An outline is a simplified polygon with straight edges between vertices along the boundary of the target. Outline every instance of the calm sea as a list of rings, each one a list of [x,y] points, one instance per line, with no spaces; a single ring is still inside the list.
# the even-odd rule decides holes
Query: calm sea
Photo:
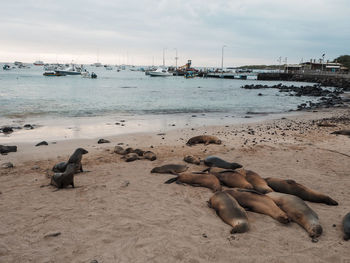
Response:
[[[79,76],[49,77],[43,76],[43,68],[33,66],[29,69],[15,69],[7,71],[0,69],[0,118],[24,118],[36,116],[53,118],[66,117],[105,116],[114,114],[127,115],[156,115],[210,113],[216,113],[220,115],[230,114],[236,116],[243,116],[248,112],[280,113],[296,109],[297,105],[312,98],[290,96],[286,93],[281,93],[274,89],[258,90],[246,90],[241,88],[241,85],[263,83],[255,80],[241,80],[200,78],[186,79],[182,77],[172,77],[160,78],[147,76],[142,72],[136,72],[125,70],[118,72],[114,69],[109,71],[102,68],[88,67],[89,72],[93,71],[98,75],[98,79],[86,79]],[[303,83],[290,82],[283,84],[303,85]],[[266,84],[276,84],[280,82],[262,82]],[[257,96],[261,92],[264,96]]]

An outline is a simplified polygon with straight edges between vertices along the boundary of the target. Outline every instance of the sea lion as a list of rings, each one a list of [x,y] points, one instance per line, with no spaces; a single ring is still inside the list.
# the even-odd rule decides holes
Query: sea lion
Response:
[[[146,151],[144,151],[140,149],[134,149],[133,152],[134,153],[138,154],[139,156],[143,156],[145,152]]]
[[[55,165],[54,166],[52,169],[52,171],[56,172],[57,173],[62,173],[66,170],[67,164],[67,162],[61,162]]]
[[[140,159],[138,155],[135,153],[129,153],[125,155],[121,158],[124,159],[125,159],[126,162],[131,162],[137,160],[139,160]]]
[[[287,214],[290,219],[298,224],[304,228],[308,232],[310,237],[315,238],[319,237],[322,233],[322,228],[319,222],[318,216],[302,199],[298,197],[293,195],[275,192],[271,192],[265,195],[269,197]]]
[[[188,167],[184,165],[172,164],[169,164],[165,165],[153,168],[151,171],[151,173],[163,173],[167,174],[168,173],[176,175],[185,171],[189,168]]]
[[[217,167],[226,169],[230,169],[234,170],[243,166],[241,165],[233,162],[233,163],[228,162],[218,157],[214,156],[209,156],[204,159],[205,166],[206,165],[210,167]]]
[[[157,159],[156,154],[154,152],[150,151],[147,151],[143,153],[143,158],[145,159],[149,159],[147,160],[153,161]]]
[[[17,146],[10,146],[0,145],[0,154],[6,154],[10,152],[17,152]]]
[[[187,172],[189,173],[182,173],[178,176],[174,178],[172,178],[166,181],[165,184],[169,184],[175,182],[184,184],[188,184],[193,186],[204,187],[211,189],[213,192],[220,191],[221,191],[222,188],[219,180],[214,175],[206,173],[191,173]]]
[[[218,178],[220,182],[229,187],[236,188],[234,187],[239,188],[254,189],[253,185],[249,183],[245,177],[241,174],[233,170],[226,170],[216,169],[211,168],[208,172],[214,175]]]
[[[122,148],[124,147],[119,146],[115,146],[114,149],[114,153],[122,155],[125,155],[126,154],[124,149]]]
[[[133,153],[134,151],[134,149],[130,147],[129,147],[125,149],[125,154]]]
[[[221,140],[214,136],[206,135],[199,135],[201,136],[197,136],[190,138],[186,144],[187,145],[189,146],[197,144],[202,143],[206,145],[211,144],[221,144]]]
[[[55,165],[52,169],[55,172],[59,172],[63,173],[66,169],[67,165],[72,163],[76,165],[76,172],[74,173],[80,172],[78,171],[83,172],[82,163],[81,165],[82,155],[89,153],[88,152],[88,151],[82,148],[77,148],[73,154],[70,157],[68,161],[69,162],[61,162]]]
[[[337,130],[339,131],[335,131],[330,134],[343,135],[350,136],[350,130]]]
[[[199,165],[200,163],[201,162],[199,157],[191,156],[192,155],[189,155],[185,156],[183,160],[188,163],[190,163],[194,164]]]
[[[289,223],[289,219],[286,213],[281,210],[270,197],[252,190],[242,189],[230,189],[223,191],[234,197],[242,207],[247,208],[252,211],[258,213],[265,214],[270,216],[281,223],[285,224]]]
[[[82,148],[77,148],[73,154],[71,156],[68,161],[68,164],[75,164],[76,170],[76,174],[78,171],[83,172],[82,163],[81,165],[82,155],[89,153],[88,152],[88,151]]]
[[[294,180],[286,180],[275,178],[264,178],[267,183],[269,187],[270,187],[275,191],[283,193],[290,194],[297,196],[304,200],[312,202],[320,203],[324,203],[328,205],[338,205],[338,203],[330,197],[321,193],[306,187],[300,184],[295,182]]]
[[[245,232],[249,230],[249,225],[247,215],[245,211],[239,204],[232,196],[225,192],[217,192],[210,198],[209,202],[209,206],[214,209],[220,218],[226,223],[233,227],[231,231],[232,234],[237,233],[241,233]]]
[[[259,192],[265,194],[273,191],[268,185],[264,179],[262,178],[256,173],[250,170],[245,170],[245,177],[249,183],[253,185],[254,189]],[[239,170],[238,172],[240,172]]]
[[[51,181],[50,184],[57,187],[58,188],[64,188],[70,185],[72,185],[72,188],[74,188],[74,175],[76,171],[76,165],[73,163],[71,163],[67,165],[67,166],[64,173],[56,173],[51,177]]]
[[[343,237],[345,241],[349,240],[350,238],[350,213],[348,213],[344,216],[343,221],[343,229],[344,235]]]

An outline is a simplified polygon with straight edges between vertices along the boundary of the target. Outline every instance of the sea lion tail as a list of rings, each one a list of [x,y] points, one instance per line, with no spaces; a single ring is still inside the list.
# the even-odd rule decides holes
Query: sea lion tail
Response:
[[[164,182],[164,184],[169,184],[173,183],[177,181],[177,177],[173,177],[175,178],[172,178]]]

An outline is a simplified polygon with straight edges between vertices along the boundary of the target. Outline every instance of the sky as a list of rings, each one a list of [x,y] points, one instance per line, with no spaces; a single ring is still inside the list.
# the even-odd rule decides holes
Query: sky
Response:
[[[14,61],[33,62],[37,60],[54,63],[93,63],[98,61],[105,64],[162,65],[164,51],[166,65],[175,65],[176,51],[178,55],[178,65],[184,65],[190,58],[194,66],[202,66],[221,67],[223,51],[224,67],[254,64],[278,64],[278,58],[282,56],[282,62],[287,58],[287,63],[297,63],[321,58],[324,53],[326,59],[332,60],[340,55],[350,54],[350,0],[295,0],[291,1],[273,0],[159,0],[54,0],[0,0],[0,61],[12,62]]]

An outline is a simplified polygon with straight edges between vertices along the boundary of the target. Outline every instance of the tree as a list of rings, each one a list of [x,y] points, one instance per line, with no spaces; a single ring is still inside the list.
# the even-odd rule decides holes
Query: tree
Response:
[[[341,63],[341,64],[349,69],[350,69],[350,55],[344,55],[340,56],[333,61],[334,62],[336,62]]]

